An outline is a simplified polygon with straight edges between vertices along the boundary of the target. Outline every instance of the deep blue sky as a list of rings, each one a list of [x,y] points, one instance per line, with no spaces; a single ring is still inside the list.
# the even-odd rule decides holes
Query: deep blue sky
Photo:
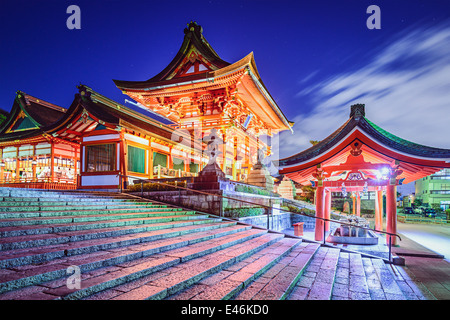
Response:
[[[409,33],[437,27],[446,30],[450,15],[450,1],[379,0],[295,1],[178,1],[96,0],[92,1],[76,0],[69,1],[57,0],[30,1],[18,0],[0,0],[0,108],[10,111],[16,91],[20,90],[42,99],[67,108],[77,91],[76,85],[82,83],[122,104],[126,98],[115,86],[112,79],[129,80],[145,80],[160,72],[172,59],[183,41],[183,30],[189,21],[194,20],[203,27],[203,34],[222,59],[233,63],[253,51],[258,69],[265,85],[288,118],[295,121],[320,114],[320,106],[324,99],[331,98],[317,92],[320,88],[329,86],[331,81],[365,69],[375,58],[394,50],[393,44],[401,42]],[[81,9],[81,30],[66,29],[66,7],[76,3]],[[375,4],[381,8],[381,30],[370,30],[366,28],[367,6]],[[398,57],[382,67],[391,72],[410,68],[421,55],[404,60]],[[303,138],[321,139],[339,126],[348,115],[349,105],[345,105],[345,114],[322,133],[315,132]],[[396,133],[416,141],[415,137],[400,129]],[[372,112],[373,116],[390,129],[388,120],[378,117]],[[335,96],[347,87],[332,86],[340,89],[330,94]],[[355,97],[363,98],[366,93],[354,92]],[[417,141],[432,146],[431,140]],[[336,107],[336,112],[341,111],[342,101]],[[298,144],[297,149],[305,145]]]

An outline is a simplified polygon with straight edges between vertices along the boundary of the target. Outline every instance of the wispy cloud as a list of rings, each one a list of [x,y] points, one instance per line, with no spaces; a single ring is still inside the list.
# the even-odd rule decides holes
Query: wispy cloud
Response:
[[[282,133],[280,139],[280,158],[297,153],[311,146],[309,140],[320,140],[326,137],[339,127],[348,117],[351,104],[363,102],[366,106],[366,117],[388,131],[405,139],[426,145],[445,148],[450,148],[450,25],[443,26],[410,30],[400,35],[371,59],[364,67],[351,72],[334,75],[323,81],[302,89],[297,95],[309,98],[316,102],[314,109],[306,115],[298,115],[295,119],[294,134]]]

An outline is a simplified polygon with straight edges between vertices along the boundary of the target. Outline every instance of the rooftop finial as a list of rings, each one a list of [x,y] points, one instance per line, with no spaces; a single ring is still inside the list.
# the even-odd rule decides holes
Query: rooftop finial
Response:
[[[191,22],[187,24],[187,28],[184,29],[184,33],[186,34],[190,32],[195,32],[201,34],[202,34],[203,30],[201,26],[196,23],[195,21],[191,21]]]
[[[365,117],[365,104],[355,104],[351,106],[350,118],[353,117],[357,120],[361,117]]]

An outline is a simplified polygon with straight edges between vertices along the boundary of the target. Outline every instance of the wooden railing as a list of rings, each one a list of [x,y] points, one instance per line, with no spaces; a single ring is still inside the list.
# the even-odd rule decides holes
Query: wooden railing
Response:
[[[25,188],[35,189],[58,190],[77,190],[77,179],[59,178],[54,178],[53,180],[50,178],[37,179],[33,179],[29,178],[30,179],[20,179],[17,181],[10,181],[0,180],[0,187]]]
[[[187,172],[180,169],[170,169],[159,165],[154,167],[153,172],[154,178],[159,178],[157,179],[166,178],[175,178],[188,177],[192,177],[197,176],[197,173]]]

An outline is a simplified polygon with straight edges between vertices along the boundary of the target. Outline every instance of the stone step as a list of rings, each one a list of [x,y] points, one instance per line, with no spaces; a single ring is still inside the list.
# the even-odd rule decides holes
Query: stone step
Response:
[[[0,213],[5,212],[13,212],[20,211],[18,212],[37,211],[48,211],[59,210],[66,211],[70,210],[87,209],[98,209],[121,208],[134,208],[145,207],[152,208],[169,207],[166,205],[161,205],[149,203],[141,202],[142,203],[134,202],[63,202],[55,201],[55,203],[51,203],[47,201],[43,202],[9,202],[9,206],[5,203],[0,203]]]
[[[0,267],[5,268],[9,268],[27,264],[34,264],[46,262],[57,258],[79,254],[89,253],[100,250],[106,250],[167,238],[179,236],[189,233],[195,233],[230,227],[236,224],[232,222],[215,222],[213,223],[193,224],[186,226],[177,226],[169,228],[122,235],[99,238],[94,234],[88,234],[88,240],[81,240],[78,235],[72,242],[73,236],[67,236],[62,239],[66,242],[49,244],[45,244],[41,247],[7,251],[2,252],[0,259]],[[224,232],[235,230],[240,230],[238,227],[231,229],[224,229]]]
[[[289,300],[331,300],[332,295],[340,249],[324,247],[319,247],[303,274],[295,286],[291,293],[287,298]]]
[[[284,257],[289,254],[298,246],[305,246],[308,244],[302,243],[300,239],[294,239],[284,238],[279,241],[263,249],[257,253],[247,258],[242,261],[208,277],[186,289],[165,299],[172,300],[220,300],[229,299],[236,295],[240,290],[248,286],[249,284],[276,264]]]
[[[241,261],[282,239],[284,235],[278,234],[264,234],[233,246],[211,253],[204,257],[197,258],[184,262],[184,257],[176,255],[173,258],[181,258],[181,263],[170,267],[157,274],[147,276],[135,281],[114,287],[99,294],[101,296],[107,295],[112,300],[131,300],[162,299],[182,291],[196,283]],[[87,299],[96,299],[99,295],[85,298]]]
[[[432,299],[401,267],[387,264],[382,260],[342,251],[338,248],[323,246],[259,229],[173,206],[128,195],[102,192],[14,190],[0,187],[0,300],[15,299],[88,299],[139,300],[143,299],[200,300],[234,299],[257,300],[286,299],[294,300],[367,299],[377,300]],[[68,289],[67,282],[69,276],[67,272],[70,265],[81,269],[81,289]]]
[[[53,216],[58,215],[69,214],[72,212],[83,212],[87,214],[91,212],[102,212],[106,210],[116,209],[129,210],[160,209],[167,208],[167,206],[155,205],[146,205],[124,204],[117,204],[99,205],[85,204],[83,205],[49,206],[21,206],[0,208],[0,219],[7,218],[43,216],[49,215]],[[175,211],[173,207],[168,209]]]
[[[133,198],[128,195],[124,194],[103,193],[73,192],[49,191],[37,191],[28,189],[20,190],[6,190],[6,191],[2,188],[0,191],[0,197],[30,197],[53,198],[107,198],[124,199],[128,199]]]
[[[72,265],[78,266],[83,274],[104,267],[108,267],[140,259],[158,260],[155,255],[168,250],[170,251],[159,257],[163,258],[166,268],[167,256],[174,263],[182,262],[201,257],[226,248],[249,240],[267,233],[265,230],[250,229],[248,230],[242,229],[242,231],[235,233],[226,235],[222,235],[215,239],[213,235],[202,235],[201,238],[209,240],[199,242],[198,235],[194,234],[188,234],[184,236],[145,243],[127,246],[126,248],[120,248],[62,258],[38,265],[29,265],[12,269],[4,269],[0,270],[0,299],[7,299],[12,296],[4,293],[11,291],[31,286],[42,285],[42,283],[62,278],[66,276],[67,268]],[[70,291],[65,284],[60,288],[64,293],[64,297]],[[161,265],[157,262],[157,266],[152,272],[160,269]],[[144,270],[146,273],[150,270]],[[127,277],[127,281],[131,278]],[[11,293],[13,297],[15,293]]]
[[[122,198],[106,197],[71,197],[63,198],[55,197],[57,198],[51,197],[30,197],[32,196],[24,197],[0,197],[0,203],[4,202],[13,203],[22,202],[39,203],[43,203],[47,202],[51,203],[58,202],[65,203],[69,202],[74,203],[81,203],[85,202],[94,203],[98,202],[103,203],[101,202],[110,203],[131,203],[137,200],[127,197]],[[139,199],[138,201],[147,203],[158,202],[143,199]]]
[[[287,256],[280,260],[281,261],[263,274],[250,285],[236,295],[233,299],[238,300],[282,300],[286,299],[295,287],[299,279],[305,271],[312,258],[320,246],[319,244],[313,243],[302,243],[302,245],[296,248]]]
[[[138,218],[133,218],[134,214],[128,214],[128,216],[124,218],[118,219],[81,222],[73,222],[44,225],[28,225],[22,226],[0,227],[0,238],[13,237],[18,237],[43,234],[84,231],[87,232],[93,229],[102,229],[106,232],[111,228],[119,228],[124,231],[127,228],[139,227],[148,228],[148,230],[154,230],[160,228],[165,228],[164,225],[168,223],[181,224],[201,223],[211,221],[222,221],[218,218],[209,218],[205,219],[205,215],[195,215],[201,219],[165,219],[169,221],[158,220],[151,217],[143,217],[140,213]]]
[[[391,266],[386,264],[380,259],[362,258],[363,265],[369,292],[371,300],[405,300],[409,299],[416,300],[419,298],[413,294],[407,297],[397,282],[393,274],[390,270]]]
[[[36,247],[61,244],[78,241],[97,239],[116,236],[122,236],[137,233],[163,229],[166,228],[174,228],[187,225],[206,223],[210,223],[220,221],[220,219],[205,219],[203,216],[202,219],[194,219],[192,223],[178,223],[180,220],[165,222],[159,224],[155,223],[142,226],[145,220],[135,221],[138,222],[142,222],[131,226],[124,227],[108,228],[108,230],[92,228],[85,230],[79,230],[73,231],[69,230],[57,232],[58,229],[49,229],[47,233],[40,233],[23,236],[13,236],[0,238],[0,251],[13,250],[15,251],[23,249],[27,249]],[[6,252],[2,252],[2,256],[8,255]]]
[[[59,216],[82,215],[107,214],[110,213],[125,213],[130,212],[134,213],[141,212],[161,212],[168,211],[172,212],[179,211],[183,210],[180,208],[172,208],[161,206],[151,205],[153,206],[120,206],[113,208],[115,206],[108,206],[108,208],[96,208],[93,206],[87,206],[84,208],[79,207],[79,208],[75,210],[74,207],[70,209],[66,210],[55,210],[32,211],[10,212],[0,212],[0,220],[9,219],[29,218],[40,217],[55,217]],[[38,207],[39,210],[42,207]]]
[[[33,250],[15,250],[8,252],[3,252],[0,264],[1,268],[10,268],[27,264],[36,264],[46,262],[54,259],[81,254],[90,253],[101,250],[108,250],[163,239],[181,236],[190,233],[196,233],[198,237],[203,232],[218,230],[209,234],[215,235],[220,233],[225,235],[244,230],[250,227],[234,227],[235,224],[228,222],[214,223],[207,223],[156,230],[120,236],[89,240],[84,240],[55,245],[49,245],[44,248],[40,247]]]
[[[196,215],[195,211],[174,211],[166,210],[164,215],[159,211],[149,212],[148,210],[143,212],[135,213],[133,211],[129,212],[116,211],[112,210],[110,213],[94,214],[78,216],[79,215],[67,216],[51,216],[28,218],[4,219],[0,220],[0,228],[5,227],[36,225],[61,224],[65,223],[88,222],[111,220],[137,218],[148,220],[153,219],[158,222],[171,221],[174,219],[188,219],[195,215],[200,216],[207,217],[207,214],[201,215]]]

